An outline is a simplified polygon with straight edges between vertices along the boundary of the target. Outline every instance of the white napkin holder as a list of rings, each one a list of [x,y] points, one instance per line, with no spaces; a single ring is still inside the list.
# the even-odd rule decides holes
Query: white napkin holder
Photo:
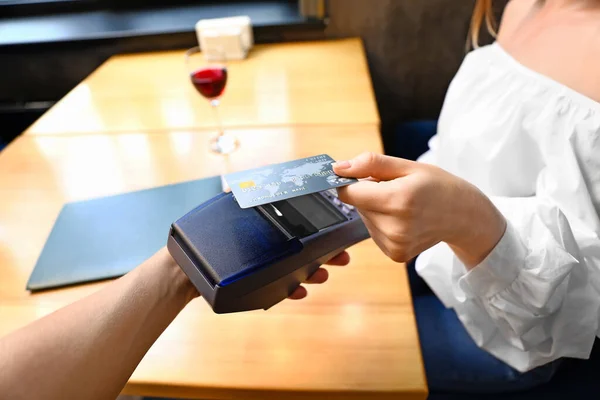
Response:
[[[195,27],[198,41],[201,50],[207,60],[237,60],[244,59],[253,45],[253,38],[251,22],[249,17],[245,16],[234,17],[214,19],[204,19],[197,22]]]

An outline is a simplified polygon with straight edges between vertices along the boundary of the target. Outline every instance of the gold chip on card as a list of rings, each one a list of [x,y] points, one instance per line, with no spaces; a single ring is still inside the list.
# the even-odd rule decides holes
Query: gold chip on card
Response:
[[[248,181],[246,181],[239,183],[239,187],[242,189],[250,188],[256,186],[254,182],[255,181],[250,180]]]

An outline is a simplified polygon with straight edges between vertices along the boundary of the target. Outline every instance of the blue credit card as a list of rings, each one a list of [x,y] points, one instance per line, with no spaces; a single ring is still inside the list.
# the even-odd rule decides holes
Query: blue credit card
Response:
[[[322,191],[329,189],[348,185],[357,182],[357,179],[340,177],[333,172],[331,165],[334,161],[329,155],[324,154],[244,171],[226,174],[225,179],[241,208],[248,208]]]

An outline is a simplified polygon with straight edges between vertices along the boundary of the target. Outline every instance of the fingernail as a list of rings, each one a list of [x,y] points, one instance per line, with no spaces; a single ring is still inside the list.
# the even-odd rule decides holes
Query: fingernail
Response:
[[[337,168],[338,169],[346,169],[351,167],[351,165],[350,161],[344,160],[345,161],[340,161],[333,163],[333,167]]]

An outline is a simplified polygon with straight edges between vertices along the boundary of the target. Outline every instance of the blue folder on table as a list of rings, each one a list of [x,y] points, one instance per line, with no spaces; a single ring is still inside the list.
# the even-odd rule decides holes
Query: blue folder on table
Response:
[[[27,284],[27,289],[33,291],[117,277],[127,273],[157,251],[166,244],[171,223],[203,202],[222,192],[222,181],[219,176],[106,197],[64,204]]]

